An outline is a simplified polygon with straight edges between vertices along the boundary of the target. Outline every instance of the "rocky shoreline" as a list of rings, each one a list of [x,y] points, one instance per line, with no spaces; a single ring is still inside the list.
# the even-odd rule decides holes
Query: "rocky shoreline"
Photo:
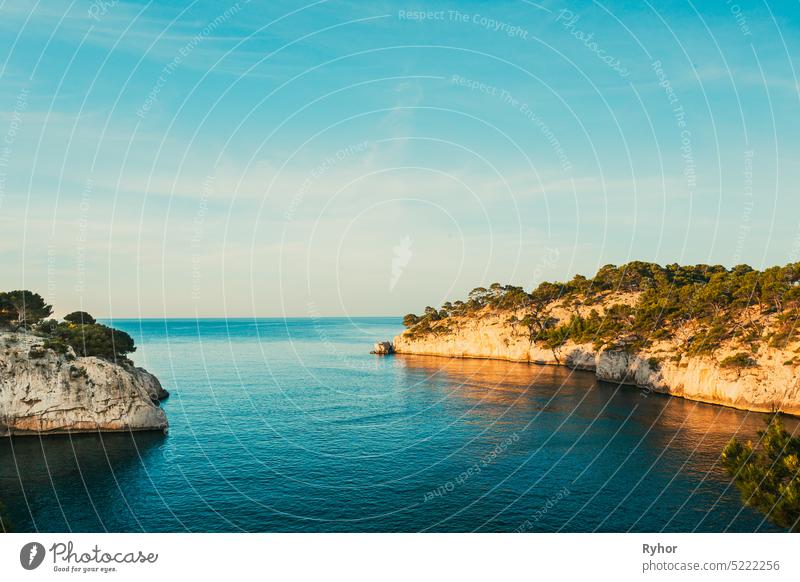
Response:
[[[758,412],[778,412],[800,416],[800,368],[797,364],[797,346],[793,344],[783,349],[762,346],[753,356],[752,365],[743,368],[729,367],[722,364],[726,357],[736,355],[738,348],[734,346],[721,346],[713,356],[676,356],[675,346],[669,341],[656,342],[647,349],[633,352],[622,349],[596,349],[592,343],[576,343],[568,341],[553,349],[543,347],[533,340],[522,326],[509,323],[509,313],[487,309],[477,315],[448,318],[437,331],[436,326],[430,333],[420,334],[408,330],[394,338],[393,349],[399,355],[405,354],[467,358],[483,358],[546,365],[557,365],[594,372],[599,380],[635,386],[645,391],[667,394],[692,400]]]
[[[43,338],[33,334],[21,332],[0,332],[0,436],[156,430],[167,432],[169,423],[159,402],[168,396],[157,378],[145,370],[128,363],[116,363],[97,357],[76,357],[72,348],[63,353],[43,347]]]

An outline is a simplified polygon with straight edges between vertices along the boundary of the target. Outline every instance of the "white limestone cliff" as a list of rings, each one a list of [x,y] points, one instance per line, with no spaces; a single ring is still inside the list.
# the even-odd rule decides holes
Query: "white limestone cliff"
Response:
[[[554,351],[531,342],[529,332],[522,325],[509,323],[509,313],[486,311],[477,315],[450,317],[441,332],[418,334],[407,331],[395,337],[393,342],[396,353],[453,357],[497,359],[551,365],[562,365],[577,369],[593,371],[600,380],[633,385],[645,390],[673,395],[693,400],[761,412],[777,411],[800,416],[800,367],[797,363],[797,345],[779,349],[762,346],[753,357],[755,366],[739,369],[729,368],[719,364],[725,357],[741,351],[734,346],[720,346],[713,356],[675,358],[675,346],[668,342],[659,342],[640,352],[632,353],[622,350],[595,349],[592,344],[576,344],[569,341]]]
[[[168,395],[156,377],[141,368],[109,362],[95,357],[75,357],[74,353],[60,354],[42,348],[42,338],[22,333],[1,332],[0,337],[0,436],[23,434],[112,431],[167,430],[168,424],[165,414],[157,402]]]

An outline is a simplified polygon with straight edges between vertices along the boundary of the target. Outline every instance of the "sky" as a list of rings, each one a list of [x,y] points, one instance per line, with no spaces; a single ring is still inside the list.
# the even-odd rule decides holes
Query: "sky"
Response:
[[[639,260],[667,263],[750,264],[757,268],[800,260],[800,88],[794,55],[800,54],[800,5],[797,1],[551,2],[323,2],[239,1],[153,2],[0,0],[0,288],[38,290],[60,315],[81,308],[99,317],[200,317],[400,315],[464,297],[473,287],[499,282],[531,287],[539,282],[593,274],[601,265]]]

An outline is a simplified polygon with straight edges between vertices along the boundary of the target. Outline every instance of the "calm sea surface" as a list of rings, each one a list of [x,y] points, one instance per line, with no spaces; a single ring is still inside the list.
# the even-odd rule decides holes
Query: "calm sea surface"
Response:
[[[0,492],[17,531],[509,531],[775,531],[758,513],[743,507],[716,461],[731,435],[750,438],[763,426],[763,415],[642,393],[639,389],[597,382],[592,374],[551,367],[489,361],[410,356],[377,357],[367,354],[374,340],[390,338],[402,329],[398,318],[361,318],[357,319],[115,320],[114,325],[131,333],[137,341],[136,363],[156,373],[173,396],[163,404],[171,425],[169,436],[151,433],[12,438],[0,440]]]

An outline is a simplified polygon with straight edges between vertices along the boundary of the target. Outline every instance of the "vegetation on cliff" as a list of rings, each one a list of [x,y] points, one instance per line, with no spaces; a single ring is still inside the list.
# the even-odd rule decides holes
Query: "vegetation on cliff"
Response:
[[[6,292],[0,292],[0,324],[18,327],[29,327],[34,325],[52,314],[52,308],[39,294],[26,290],[17,290]]]
[[[26,290],[18,290],[7,292],[0,292],[0,329],[28,331],[43,337],[43,349],[51,349],[63,354],[71,348],[77,356],[94,356],[113,361],[127,361],[127,355],[136,349],[133,339],[125,332],[97,323],[94,317],[83,311],[72,312],[64,317],[64,322],[49,318],[52,313],[52,308],[39,294]],[[42,355],[37,351],[32,351],[31,356]]]
[[[795,532],[800,531],[800,438],[791,436],[785,429],[779,417],[775,416],[764,431],[759,431],[759,443],[755,446],[750,442],[744,444],[733,438],[722,453],[722,463],[739,490],[744,504],[755,508],[776,524]]]
[[[479,287],[470,292],[467,300],[444,303],[439,309],[427,307],[422,315],[407,314],[403,321],[412,336],[449,333],[455,317],[475,317],[492,312],[509,312],[508,323],[526,329],[532,341],[554,350],[569,340],[579,343],[593,342],[596,348],[613,348],[634,351],[645,348],[660,340],[675,340],[679,346],[677,354],[695,355],[712,354],[721,344],[735,341],[745,349],[724,364],[730,367],[746,367],[753,364],[749,355],[765,344],[775,347],[784,347],[797,339],[800,313],[800,263],[758,271],[744,264],[730,269],[718,265],[667,266],[635,261],[622,266],[606,265],[592,279],[579,275],[567,282],[544,282],[528,293],[521,287],[496,283],[487,288]],[[554,317],[554,309],[566,310],[568,316]],[[625,296],[629,301],[613,301]]]

